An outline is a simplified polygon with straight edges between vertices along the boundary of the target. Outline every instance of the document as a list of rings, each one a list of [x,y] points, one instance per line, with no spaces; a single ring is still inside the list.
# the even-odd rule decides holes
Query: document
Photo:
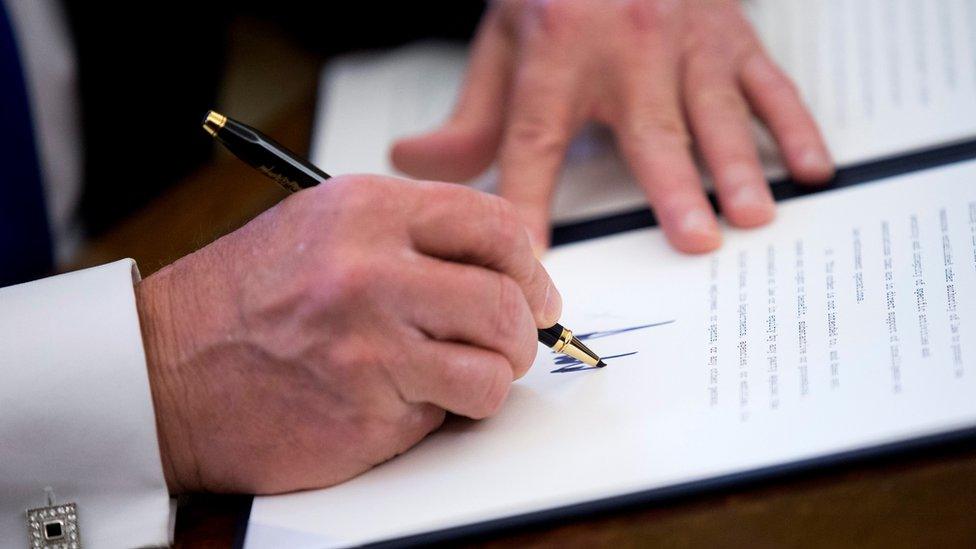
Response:
[[[726,228],[726,244],[714,254],[690,257],[671,251],[659,229],[638,230],[561,247],[546,257],[546,265],[565,299],[564,319],[609,365],[591,370],[541,348],[530,373],[515,383],[507,403],[496,417],[478,422],[454,418],[412,450],[348,482],[323,490],[255,499],[244,547],[343,547],[439,531],[773,468],[976,427],[976,161],[968,161],[786,201],[771,226],[748,231]]]
[[[842,166],[976,137],[976,0],[755,0],[742,3],[768,52],[794,80],[822,130],[835,160]]]
[[[835,161],[843,167],[976,137],[976,0],[747,0],[742,3],[771,57],[793,78],[820,127]],[[462,46],[426,42],[386,53],[352,55],[335,60],[322,72],[322,97],[316,119],[311,159],[330,173],[397,173],[389,161],[389,148],[395,139],[436,127],[449,116],[465,70],[467,50]],[[553,219],[560,224],[646,207],[644,195],[617,154],[611,135],[605,128],[591,126],[584,129],[571,146],[553,204]],[[760,124],[755,123],[755,135],[768,177],[775,180],[785,174],[774,143]],[[491,168],[472,184],[484,190],[493,190],[497,172]]]

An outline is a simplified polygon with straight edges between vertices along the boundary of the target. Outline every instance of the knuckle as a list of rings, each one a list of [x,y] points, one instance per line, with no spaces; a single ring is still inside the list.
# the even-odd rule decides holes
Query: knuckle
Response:
[[[399,447],[405,449],[413,446],[425,436],[440,426],[443,422],[446,416],[445,410],[429,403],[408,406],[400,415],[397,422],[400,440]]]
[[[547,33],[554,37],[569,37],[573,31],[579,27],[585,16],[580,4],[575,0],[529,0],[527,7],[529,13]]]
[[[515,349],[515,354],[513,364],[515,378],[521,378],[529,369],[534,361],[538,351],[538,343],[536,335],[535,325],[531,323],[525,329],[521,331],[522,337],[520,343]]]
[[[348,305],[359,306],[371,293],[377,270],[364,262],[353,260],[329,266],[329,271],[323,282],[314,283],[308,291],[310,301],[320,308],[325,310],[340,309]]]
[[[389,177],[353,174],[338,176],[329,180],[329,185],[320,185],[310,190],[317,192],[321,192],[325,195],[322,200],[323,206],[329,210],[343,215],[395,211],[403,211],[404,201],[415,187],[401,185],[402,181]],[[398,200],[390,200],[394,196]]]
[[[494,312],[493,326],[497,341],[502,342],[505,348],[515,348],[515,344],[523,331],[524,324],[523,320],[527,313],[527,306],[522,289],[515,281],[505,275],[497,275],[498,281],[497,300]]]
[[[368,368],[368,365],[376,362],[375,351],[369,346],[353,337],[336,338],[336,340],[325,352],[323,364],[328,370],[328,376],[332,383],[349,391],[353,392],[363,385],[357,381]]]
[[[514,146],[530,151],[532,155],[547,157],[560,154],[568,142],[568,137],[551,118],[539,113],[530,113],[512,121],[509,128],[510,138]]]
[[[433,221],[442,221],[448,217],[451,212],[465,204],[462,194],[455,189],[450,188],[447,184],[427,185],[421,190],[423,207],[419,213],[424,216],[430,216]]]
[[[465,187],[446,184],[433,189],[427,199],[427,203],[431,204],[426,213],[437,226],[448,226],[449,222],[456,223],[458,212],[464,212],[471,229],[478,229],[472,241],[472,253],[478,257],[503,258],[512,253],[524,235],[524,229],[520,218],[514,206],[505,199]]]
[[[346,213],[359,211],[369,204],[375,185],[371,178],[363,176],[340,176],[330,180],[329,185],[320,185],[308,191],[313,194],[318,205],[329,210]]]
[[[401,435],[396,421],[376,413],[364,412],[355,419],[356,427],[365,448],[373,448],[370,453],[385,456],[391,451],[390,443],[399,439]]]
[[[423,408],[424,411],[418,421],[420,430],[422,435],[425,435],[439,428],[444,422],[446,418],[446,411],[436,406],[430,405]]]
[[[331,179],[328,185],[323,185],[315,189],[327,189],[333,193],[342,196],[354,196],[370,193],[376,185],[376,181],[373,177],[362,175],[341,175]]]
[[[371,268],[365,264],[354,261],[350,261],[335,270],[331,278],[331,282],[335,290],[347,296],[357,299],[367,292],[370,286],[370,278],[373,273]]]
[[[701,203],[702,199],[700,195],[700,191],[691,191],[688,186],[682,189],[674,188],[654,188],[653,201],[653,206],[658,212],[671,211],[678,212],[687,210],[688,208]]]
[[[695,33],[690,33],[688,39],[693,45],[685,56],[685,72],[684,77],[686,85],[701,87],[702,77],[711,77],[716,74],[730,75],[734,59],[727,50],[728,46],[710,36],[704,39],[698,39]]]
[[[372,179],[367,176],[352,174],[354,175],[341,175],[331,178],[327,186],[316,187],[316,189],[329,187],[334,190],[341,191],[347,191],[350,189],[360,187],[365,187],[369,185]]]
[[[474,419],[479,419],[495,415],[499,410],[506,399],[513,379],[511,371],[506,365],[499,365],[493,364],[486,367],[489,369],[486,381],[483,384],[483,394],[480,405],[473,415]]]
[[[478,230],[472,244],[472,252],[476,257],[491,258],[496,263],[507,263],[506,259],[518,251],[521,238],[527,238],[523,224],[514,206],[505,199],[492,195],[479,193],[467,204],[478,204],[472,210],[472,218],[477,220]]]
[[[432,182],[425,185],[422,191],[424,194],[423,198],[424,202],[432,207],[438,207],[438,215],[445,215],[460,208],[467,208],[481,193],[468,187],[454,183],[448,183]]]
[[[718,111],[742,115],[746,115],[746,107],[742,97],[735,89],[727,87],[712,86],[703,88],[691,93],[688,99],[689,108],[699,110]]]
[[[690,148],[691,140],[684,122],[679,117],[660,114],[660,109],[645,109],[643,113],[638,112],[628,117],[623,126],[623,137],[622,141],[626,147],[644,150],[660,147],[671,147]]]
[[[489,241],[500,247],[500,251],[505,255],[513,252],[525,234],[521,219],[514,206],[506,200],[492,195],[484,195],[485,209],[494,226],[492,228]]]
[[[461,355],[455,360],[459,361],[451,367],[447,367],[439,369],[436,381],[444,392],[455,392],[461,389],[466,388],[481,381],[480,376],[476,375],[479,370],[483,367],[473,356],[467,356]]]
[[[653,0],[627,0],[624,5],[628,19],[637,30],[643,32],[652,32],[664,28],[674,20],[680,6],[680,2]]]
[[[799,89],[793,80],[784,75],[776,68],[771,76],[762,83],[763,91],[772,96],[790,100],[794,100],[800,96]]]

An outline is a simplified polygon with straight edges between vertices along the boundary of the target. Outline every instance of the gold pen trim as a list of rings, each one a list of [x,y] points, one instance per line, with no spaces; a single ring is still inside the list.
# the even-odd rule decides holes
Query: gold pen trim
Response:
[[[600,367],[605,366],[600,357],[574,336],[571,330],[563,328],[559,338],[553,346],[551,347],[553,351],[569,356],[591,367]]]
[[[569,356],[589,366],[596,367],[601,366],[601,362],[600,358],[577,339],[573,338],[571,342],[565,345],[559,352]]]
[[[560,337],[552,348],[556,352],[562,352],[566,345],[570,344],[574,338],[573,333],[569,330],[563,327]]]
[[[216,136],[218,130],[225,126],[227,119],[225,116],[212,110],[209,110],[202,127],[212,136]]]

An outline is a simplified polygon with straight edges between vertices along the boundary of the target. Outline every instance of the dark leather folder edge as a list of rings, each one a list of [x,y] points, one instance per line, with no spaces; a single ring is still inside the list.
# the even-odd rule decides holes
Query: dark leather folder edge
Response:
[[[638,509],[721,491],[734,487],[751,486],[794,477],[820,469],[876,461],[882,458],[920,456],[936,447],[949,451],[976,448],[976,426],[965,429],[926,436],[765,467],[689,482],[676,484],[509,517],[492,520],[364,545],[371,548],[414,547],[451,543],[458,544],[515,532],[525,528],[559,524],[574,518],[600,516],[615,512]]]
[[[773,181],[771,185],[775,199],[779,201],[874,181],[888,177],[904,174],[976,158],[976,139],[856,165],[838,170],[834,178],[827,184],[818,186],[802,185],[788,179]],[[552,242],[554,246],[610,235],[632,230],[656,226],[656,220],[649,208],[639,208],[627,212],[564,224],[555,227],[552,234]],[[710,193],[709,198],[713,206],[717,208],[715,196]]]

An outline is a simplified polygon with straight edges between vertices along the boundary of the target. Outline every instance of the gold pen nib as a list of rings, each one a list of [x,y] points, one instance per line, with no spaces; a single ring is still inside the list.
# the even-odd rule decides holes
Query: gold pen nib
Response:
[[[572,331],[557,323],[548,328],[538,329],[539,342],[549,347],[554,351],[569,356],[586,365],[599,368],[605,367],[606,363],[595,353],[590,349],[578,338],[573,335]]]
[[[590,349],[577,338],[573,336],[569,343],[562,348],[561,352],[574,358],[590,366],[599,367],[605,367],[606,365],[598,355]]]
[[[212,136],[216,136],[218,130],[224,127],[227,120],[226,116],[223,115],[212,110],[209,110],[203,124],[203,128]]]

